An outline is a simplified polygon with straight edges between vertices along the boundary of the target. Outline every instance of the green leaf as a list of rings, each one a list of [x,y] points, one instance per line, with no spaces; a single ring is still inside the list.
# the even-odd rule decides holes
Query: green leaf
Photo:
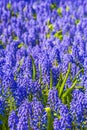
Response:
[[[77,86],[74,88],[79,89],[84,89],[84,86]]]
[[[52,70],[50,70],[50,89],[52,89],[53,81]]]
[[[13,110],[16,110],[16,105],[14,97],[13,98],[11,94],[7,99],[8,107],[5,109],[10,112]]]
[[[50,32],[52,32],[54,28],[53,23],[52,25],[49,19],[47,22],[47,27],[49,28]]]
[[[48,96],[49,89],[48,91],[48,86],[46,84],[46,88],[42,90],[42,93],[43,103],[46,107],[47,104]]]
[[[9,87],[8,88],[6,95],[7,96],[6,101],[7,104],[6,111],[8,111],[8,115],[9,113],[10,112],[13,110],[16,110],[16,103],[14,97],[13,98],[12,93]]]
[[[32,76],[32,80],[35,80],[36,78],[36,68],[33,57],[30,55],[30,56],[32,60],[32,70],[33,68]]]
[[[9,2],[7,5],[7,9],[11,9],[11,4]]]
[[[54,37],[60,39],[58,40],[63,40],[62,30],[60,30],[54,34]]]
[[[77,26],[80,21],[78,18],[75,22],[75,23]]]
[[[37,17],[37,14],[35,13],[33,13],[33,17],[36,21]]]
[[[47,130],[53,130],[53,119],[50,107],[49,107],[45,108],[45,109],[47,113],[47,118],[48,122],[47,126]]]
[[[60,73],[58,82],[56,86],[56,88],[58,91],[59,92],[61,84],[62,84],[63,80],[63,78],[64,78],[62,73]]]
[[[17,35],[16,37],[15,35],[13,38],[14,41],[17,41],[18,39]]]
[[[57,117],[60,121],[61,117],[60,114],[54,113],[54,117]]]
[[[21,42],[18,46],[18,48],[20,48],[25,45],[22,43]]]
[[[70,10],[68,5],[67,7],[66,5],[66,11],[68,12]]]
[[[71,54],[72,54],[72,47],[70,45],[68,48],[68,53]]]
[[[59,16],[61,17],[62,15],[62,8],[58,8],[57,11]]]
[[[50,5],[51,10],[55,9],[57,7],[55,3]]]
[[[49,24],[48,27],[50,30],[51,31],[53,31],[54,28],[52,24]]]
[[[2,41],[0,39],[0,45],[2,45],[5,50],[6,47]]]
[[[64,98],[68,96],[72,91],[74,89],[77,82],[77,80],[75,80],[75,81],[71,87],[72,88],[68,88],[62,96],[62,98]]]
[[[46,38],[50,38],[50,33],[47,33],[46,36]]]
[[[70,107],[70,103],[72,99],[72,94],[70,92],[66,98],[66,103],[68,107]]]
[[[6,122],[5,117],[0,114],[0,119],[5,125]]]
[[[5,125],[6,124],[2,124],[2,130],[7,130],[7,129]]]
[[[28,97],[29,102],[31,102],[33,98],[33,95],[30,93]]]
[[[59,95],[60,98],[62,94],[64,89],[65,84],[69,75],[71,67],[71,64],[69,62],[68,69],[68,70],[66,74],[64,79],[60,88]]]
[[[40,77],[39,81],[41,84],[42,80],[42,70],[41,66],[39,67],[40,71]]]

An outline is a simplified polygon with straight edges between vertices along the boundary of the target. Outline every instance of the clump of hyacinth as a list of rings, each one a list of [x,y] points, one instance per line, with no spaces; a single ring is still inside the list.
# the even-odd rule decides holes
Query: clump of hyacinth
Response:
[[[8,123],[11,130],[15,129],[18,130],[22,130],[26,129],[24,130],[33,129],[38,130],[42,128],[43,130],[46,129],[46,112],[44,110],[42,105],[40,101],[39,102],[36,98],[31,102],[32,103],[28,102],[28,100],[23,101],[23,102],[18,109],[18,111],[14,112],[16,111],[13,111],[10,113]]]
[[[86,95],[85,97],[86,93],[83,92],[78,90],[74,90],[73,93],[73,98],[70,105],[70,111],[72,115],[73,122],[73,126],[75,129],[79,128],[77,129],[85,128],[87,122],[86,115],[86,103],[87,105],[86,100]]]

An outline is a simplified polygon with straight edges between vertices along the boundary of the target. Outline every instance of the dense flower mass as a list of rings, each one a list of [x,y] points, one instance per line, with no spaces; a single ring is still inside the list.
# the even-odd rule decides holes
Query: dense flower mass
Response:
[[[0,130],[87,130],[87,33],[87,0],[43,0],[0,0]]]

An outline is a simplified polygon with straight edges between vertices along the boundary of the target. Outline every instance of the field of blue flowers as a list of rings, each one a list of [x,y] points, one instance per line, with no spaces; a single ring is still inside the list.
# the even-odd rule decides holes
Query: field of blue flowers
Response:
[[[87,130],[87,0],[24,0],[0,0],[0,130]]]

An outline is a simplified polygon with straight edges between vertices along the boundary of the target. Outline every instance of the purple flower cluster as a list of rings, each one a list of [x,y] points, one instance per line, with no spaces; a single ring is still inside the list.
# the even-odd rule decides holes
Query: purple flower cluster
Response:
[[[8,120],[8,126],[10,130],[60,130],[64,130],[68,129],[70,130],[83,129],[87,129],[87,33],[87,1],[85,0],[71,1],[73,0],[43,0],[45,1],[39,0],[0,0],[0,98],[0,123],[1,121],[0,129],[5,129],[7,120]]]

